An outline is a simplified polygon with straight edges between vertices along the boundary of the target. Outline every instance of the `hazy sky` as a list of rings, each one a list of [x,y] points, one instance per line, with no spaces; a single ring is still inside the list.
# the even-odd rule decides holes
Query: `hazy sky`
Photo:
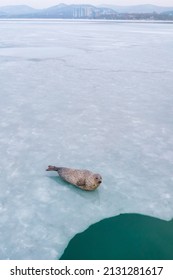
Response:
[[[31,6],[35,8],[42,8],[51,6],[56,5],[60,3],[70,4],[74,3],[75,4],[90,4],[94,5],[105,4],[124,5],[152,4],[162,6],[173,6],[173,0],[0,0],[0,6],[13,5],[19,5],[23,4]]]

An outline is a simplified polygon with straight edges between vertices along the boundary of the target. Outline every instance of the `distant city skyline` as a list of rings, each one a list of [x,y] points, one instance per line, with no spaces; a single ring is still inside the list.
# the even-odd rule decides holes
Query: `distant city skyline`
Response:
[[[126,6],[135,5],[150,4],[160,6],[168,6],[172,7],[173,5],[173,0],[0,0],[0,6],[15,5],[26,5],[30,6],[34,8],[46,8],[52,6],[57,5],[61,3],[68,4],[81,4],[102,5],[115,5]]]

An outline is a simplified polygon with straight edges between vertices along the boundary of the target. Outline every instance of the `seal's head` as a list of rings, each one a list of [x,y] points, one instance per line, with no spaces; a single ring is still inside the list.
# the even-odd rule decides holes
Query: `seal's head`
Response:
[[[94,174],[90,172],[89,173],[89,174],[87,173],[85,174],[90,176],[86,176],[85,181],[85,188],[83,189],[88,190],[94,190],[99,187],[99,186],[102,182],[102,178],[100,174]]]
[[[102,178],[100,174],[94,174],[95,185],[96,184],[98,187],[102,182]]]

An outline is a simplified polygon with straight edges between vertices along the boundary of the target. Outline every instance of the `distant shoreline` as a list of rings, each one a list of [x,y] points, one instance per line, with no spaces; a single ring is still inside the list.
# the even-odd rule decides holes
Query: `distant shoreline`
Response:
[[[84,23],[107,22],[114,23],[112,22],[119,23],[147,23],[155,23],[173,24],[173,20],[121,20],[115,19],[117,20],[107,19],[71,19],[51,18],[0,18],[0,21],[19,21],[23,22],[21,21],[45,21],[56,22],[54,21],[61,22],[67,22]]]
[[[136,5],[127,6],[105,5],[107,4],[101,5],[79,4],[69,4],[60,3],[60,4],[41,9],[34,8],[30,6],[24,5],[18,5],[0,6],[0,18],[7,18],[5,19],[14,18],[28,18],[63,19],[72,19],[105,20],[103,19],[110,20],[154,20],[173,21],[173,7],[167,7],[148,4]]]

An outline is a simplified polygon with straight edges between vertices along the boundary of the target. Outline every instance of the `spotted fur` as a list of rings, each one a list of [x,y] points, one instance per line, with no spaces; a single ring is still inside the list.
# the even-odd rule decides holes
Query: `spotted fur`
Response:
[[[73,169],[64,167],[58,167],[49,165],[46,171],[57,171],[60,177],[64,180],[84,190],[85,190],[89,191],[94,190],[99,187],[99,186],[102,182],[102,178],[100,174],[95,174],[92,172],[88,170]]]

